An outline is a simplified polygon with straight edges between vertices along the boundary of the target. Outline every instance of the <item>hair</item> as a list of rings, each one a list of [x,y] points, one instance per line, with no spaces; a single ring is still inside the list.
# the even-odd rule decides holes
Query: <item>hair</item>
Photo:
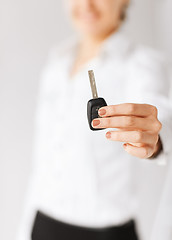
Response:
[[[120,17],[121,22],[122,21],[126,20],[127,16],[127,10],[129,6],[129,4],[125,4],[122,9]]]

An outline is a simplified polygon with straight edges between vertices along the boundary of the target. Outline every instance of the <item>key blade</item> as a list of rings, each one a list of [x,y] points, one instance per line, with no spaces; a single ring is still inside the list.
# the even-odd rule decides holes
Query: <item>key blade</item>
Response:
[[[98,98],[98,95],[96,85],[95,78],[93,70],[89,70],[88,73],[90,81],[91,88],[92,92],[93,98]]]

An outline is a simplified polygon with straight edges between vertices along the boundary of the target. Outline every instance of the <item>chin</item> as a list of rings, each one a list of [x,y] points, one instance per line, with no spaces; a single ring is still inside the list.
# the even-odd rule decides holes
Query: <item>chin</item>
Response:
[[[96,24],[89,25],[87,24],[82,24],[82,25],[80,24],[77,28],[79,31],[80,32],[84,35],[91,35],[96,36],[104,34],[104,31],[101,26],[99,26]]]

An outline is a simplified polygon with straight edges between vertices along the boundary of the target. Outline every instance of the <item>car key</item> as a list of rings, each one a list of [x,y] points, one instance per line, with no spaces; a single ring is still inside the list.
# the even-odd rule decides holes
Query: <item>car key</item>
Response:
[[[90,129],[95,131],[96,130],[101,130],[106,128],[93,128],[91,124],[92,120],[96,118],[100,118],[102,116],[99,116],[98,112],[99,108],[104,107],[102,106],[107,106],[107,104],[104,98],[98,97],[96,85],[94,74],[93,70],[89,70],[91,71],[88,71],[90,82],[93,98],[94,99],[90,99],[87,104],[87,113],[88,121]]]

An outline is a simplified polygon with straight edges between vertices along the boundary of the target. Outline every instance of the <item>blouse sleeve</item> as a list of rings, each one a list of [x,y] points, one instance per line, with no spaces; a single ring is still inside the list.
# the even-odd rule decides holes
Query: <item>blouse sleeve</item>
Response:
[[[158,110],[158,119],[162,124],[162,128],[159,134],[163,145],[163,149],[155,159],[154,161],[160,165],[166,164],[167,160],[172,152],[171,144],[172,142],[172,107],[170,97],[171,78],[169,64],[165,59],[163,55],[158,52],[158,51],[143,47],[139,47],[135,52],[133,56],[133,61],[129,68],[129,79],[130,83],[128,84],[130,93],[134,96],[134,100],[137,102],[149,104],[156,106]]]
[[[172,238],[172,162],[170,162],[168,168],[167,175],[163,190],[161,199],[158,210],[156,216],[151,235],[151,240],[160,240],[162,239],[167,240],[171,240]]]
[[[41,186],[41,174],[46,166],[44,163],[45,155],[44,148],[46,144],[45,137],[48,131],[44,128],[45,124],[45,120],[47,117],[47,104],[51,96],[52,90],[55,86],[54,71],[55,71],[56,63],[54,56],[54,51],[52,50],[49,55],[47,63],[41,74],[39,82],[39,89],[38,94],[35,114],[34,121],[34,136],[33,140],[32,161],[32,166],[28,184],[27,189],[24,200],[22,211],[22,215],[20,221],[18,230],[16,240],[31,240],[31,233],[33,224],[37,209],[39,208],[39,204],[37,202],[37,195],[39,191],[39,187]]]

